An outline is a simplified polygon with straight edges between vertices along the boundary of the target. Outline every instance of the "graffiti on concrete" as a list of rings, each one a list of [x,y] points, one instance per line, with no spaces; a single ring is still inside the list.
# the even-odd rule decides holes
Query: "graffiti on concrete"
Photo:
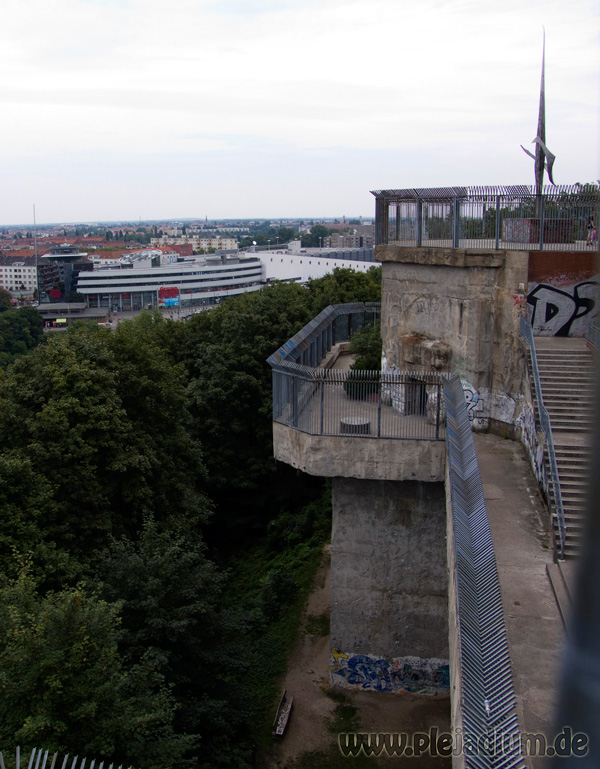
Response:
[[[461,383],[463,388],[469,421],[472,423],[472,427],[476,429],[485,429],[487,426],[487,419],[484,413],[484,400],[479,391],[471,384],[468,381],[461,379]]]
[[[374,655],[354,654],[346,654],[335,648],[331,650],[332,663],[330,669],[330,677],[332,684],[362,690],[385,692],[402,691],[434,694],[449,689],[449,664],[447,660],[433,659],[423,659],[416,657],[395,658],[390,661]]]
[[[515,421],[515,427],[521,434],[521,440],[528,454],[533,471],[542,489],[547,493],[548,491],[548,482],[545,462],[544,461],[544,445],[539,443],[538,432],[536,428],[534,412],[532,406],[527,402],[523,400],[521,412]]]
[[[537,284],[528,293],[527,301],[529,308],[530,321],[533,328],[534,334],[550,336],[580,336],[584,334],[591,320],[597,313],[597,299],[598,283],[595,279],[560,288],[544,283]]]

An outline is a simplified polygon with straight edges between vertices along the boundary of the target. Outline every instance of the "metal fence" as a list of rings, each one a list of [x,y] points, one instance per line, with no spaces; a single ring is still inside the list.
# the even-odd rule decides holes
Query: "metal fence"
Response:
[[[549,415],[544,405],[532,327],[525,318],[521,316],[520,325],[520,333],[529,348],[537,403],[538,418],[540,427],[546,439],[546,449],[553,495],[548,494],[548,504],[553,500],[558,532],[558,541],[555,540],[556,554],[559,560],[563,560],[565,556],[565,539],[566,527],[559,476],[550,420]]]
[[[87,758],[80,758],[76,756],[72,758],[67,754],[60,760],[58,752],[50,755],[50,751],[36,748],[34,748],[30,751],[25,751],[21,755],[21,749],[16,747],[14,765],[7,758],[7,763],[5,763],[4,755],[0,751],[0,769],[21,769],[65,769],[99,769],[104,769],[105,761],[98,762],[94,759],[89,762]],[[116,767],[113,763],[107,764],[106,769],[124,769],[123,764]]]
[[[441,375],[418,372],[344,371],[307,367],[290,364],[285,367],[279,366],[273,370],[273,420],[311,435],[355,435],[399,439],[442,440],[445,434],[442,383]]]
[[[600,212],[600,189],[592,185],[567,187],[548,187],[540,194],[536,194],[531,187],[521,185],[510,187],[463,187],[372,191],[376,198],[376,245],[435,246],[439,247],[540,250],[587,250],[598,247],[598,241],[591,243],[591,224],[593,219],[597,225]]]
[[[306,366],[318,366],[335,345],[349,340],[359,330],[368,325],[373,325],[380,316],[381,304],[372,302],[331,305],[325,309],[267,359],[271,366],[294,364],[300,364]]]
[[[501,596],[494,551],[471,427],[466,408],[463,389],[459,378],[455,376],[444,381],[447,416],[447,454],[451,512],[451,524],[458,611],[460,673],[458,677],[463,731],[464,764],[467,769],[524,769],[520,734]]]
[[[333,348],[349,340],[356,331],[376,321],[380,312],[380,305],[374,302],[329,306],[268,359],[273,371],[273,420],[312,435],[360,435],[381,438],[439,440],[444,439],[444,420],[442,376],[434,373],[388,371],[341,371],[321,366]]]

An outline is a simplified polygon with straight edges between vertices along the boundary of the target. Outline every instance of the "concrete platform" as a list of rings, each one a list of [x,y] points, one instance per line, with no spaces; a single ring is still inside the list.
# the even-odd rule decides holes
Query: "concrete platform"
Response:
[[[536,336],[534,339],[536,350],[585,350],[589,349],[587,340],[583,337],[570,337],[548,336]]]
[[[526,458],[521,444],[492,435],[475,434],[474,438],[494,545],[503,603],[505,623],[509,645],[520,726],[524,732],[545,734],[548,739],[554,737],[553,721],[557,697],[559,669],[565,641],[564,623],[547,572],[553,561],[547,511],[539,495],[538,486]],[[545,759],[529,759],[528,765],[537,769],[543,767]]]

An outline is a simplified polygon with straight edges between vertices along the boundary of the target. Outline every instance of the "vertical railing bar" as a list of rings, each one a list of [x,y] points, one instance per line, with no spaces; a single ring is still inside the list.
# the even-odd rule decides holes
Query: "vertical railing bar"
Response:
[[[501,200],[500,195],[496,195],[496,205],[495,228],[495,247],[497,251],[499,249],[500,235],[500,211],[501,207],[500,202]]]
[[[379,375],[378,379],[377,394],[378,392],[377,405],[377,438],[381,437],[381,408],[382,404],[381,400],[382,394],[382,388],[381,375]]]
[[[323,435],[324,413],[324,379],[321,379],[320,386],[320,435]]]

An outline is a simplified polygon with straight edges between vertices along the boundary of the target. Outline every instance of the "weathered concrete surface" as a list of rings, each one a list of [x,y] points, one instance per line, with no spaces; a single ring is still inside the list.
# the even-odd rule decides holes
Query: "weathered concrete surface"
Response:
[[[375,258],[382,262],[382,333],[385,368],[424,371],[439,370],[457,373],[469,384],[478,405],[472,414],[476,427],[487,427],[492,422],[514,423],[517,404],[521,398],[525,371],[525,353],[519,334],[519,321],[526,305],[528,252],[377,246]]]
[[[444,480],[446,450],[444,441],[406,440],[343,436],[313,436],[275,422],[273,428],[274,458],[311,475],[326,477],[342,477],[362,479],[399,481],[408,480],[439,482]]]
[[[537,484],[520,444],[491,435],[475,435],[475,444],[496,557],[521,730],[530,733],[544,733],[548,739],[554,738],[553,720],[556,704],[559,670],[564,641],[564,628],[546,571],[546,565],[553,562],[547,525],[547,512],[539,497]],[[544,767],[544,759],[528,759],[528,766]]]
[[[335,477],[333,481],[333,512],[331,578],[331,644],[345,653],[375,654],[389,659],[406,656],[448,659],[448,634],[445,491],[443,483],[360,481]]]

